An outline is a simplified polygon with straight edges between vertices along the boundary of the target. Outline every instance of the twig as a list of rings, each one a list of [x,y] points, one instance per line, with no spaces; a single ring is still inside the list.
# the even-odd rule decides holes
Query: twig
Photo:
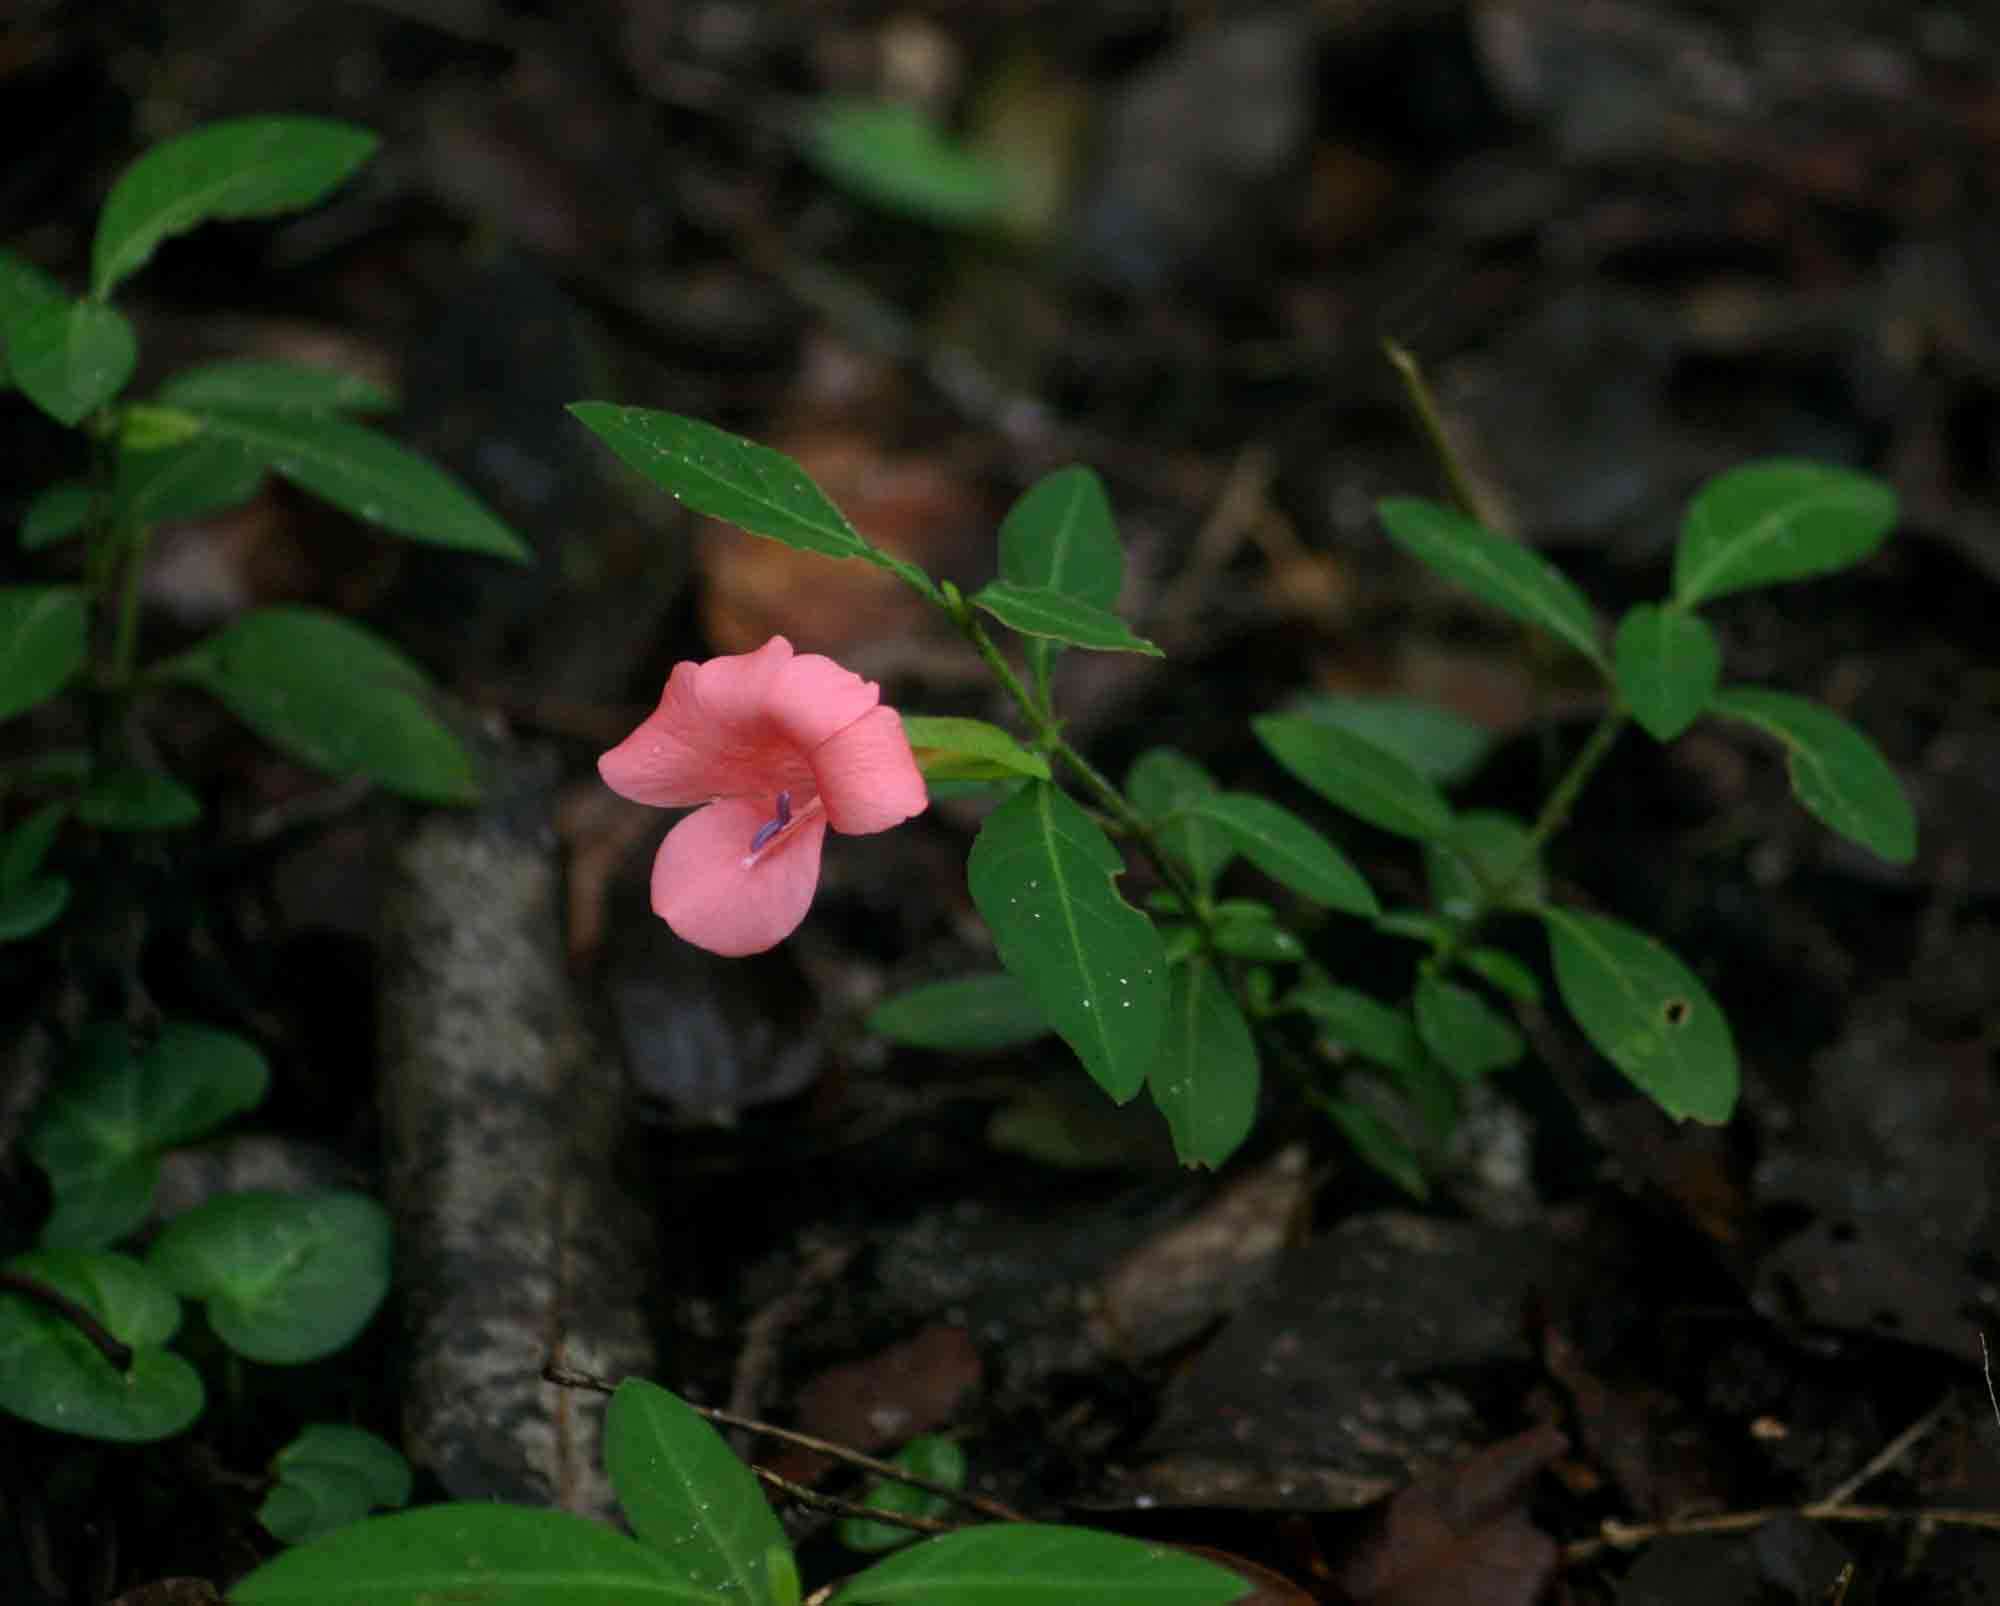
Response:
[[[1608,1549],[1628,1550],[1665,1537],[1748,1532],[1787,1515],[1811,1521],[1880,1524],[1909,1521],[1944,1527],[1959,1527],[2000,1532],[2000,1512],[1949,1508],[1914,1508],[1875,1506],[1832,1506],[1817,1503],[1798,1507],[1780,1506],[1656,1523],[1630,1524],[1607,1519],[1596,1538],[1572,1542],[1563,1548],[1564,1565],[1572,1565],[1590,1559]]]
[[[1950,1408],[1954,1396],[1947,1394],[1928,1411],[1898,1434],[1859,1470],[1813,1504],[1822,1507],[1842,1507],[1862,1488],[1901,1459],[1914,1445],[1931,1431]]]
[[[1996,1422],[2000,1425],[2000,1393],[1996,1393],[1991,1355],[1983,1328],[1980,1333],[1983,1372]]]
[[[903,1467],[814,1436],[725,1410],[688,1401],[689,1408],[713,1423],[741,1429],[829,1456],[838,1461],[940,1496],[1001,1521],[1022,1522],[1028,1518],[1003,1502],[915,1474]],[[582,1388],[609,1395],[617,1385],[587,1372],[547,1362],[542,1368],[543,1379],[560,1387]]]
[[[965,1525],[923,1516],[874,1507],[825,1494],[790,1480],[753,1464],[751,1470],[761,1483],[806,1506],[834,1515],[882,1522],[932,1536],[956,1531]]]

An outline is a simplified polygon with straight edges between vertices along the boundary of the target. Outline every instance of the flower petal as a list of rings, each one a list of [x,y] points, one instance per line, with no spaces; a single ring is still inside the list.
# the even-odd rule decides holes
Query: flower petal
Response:
[[[613,790],[634,801],[661,807],[685,807],[728,796],[773,795],[810,779],[801,747],[771,711],[780,676],[795,657],[787,639],[775,636],[756,652],[675,665],[658,706],[626,739],[600,757],[599,772]]]
[[[729,797],[693,811],[670,829],[656,857],[651,882],[652,908],[680,938],[722,956],[737,957],[765,951],[787,938],[803,920],[816,890],[826,822],[822,815],[800,820],[753,859],[748,845],[775,811],[775,797]]]
[[[881,688],[821,654],[802,654],[793,658],[775,674],[770,691],[770,713],[802,754],[807,754],[879,705]]]
[[[811,763],[821,803],[833,828],[847,834],[867,834],[886,830],[925,810],[929,799],[898,714],[888,707],[876,707],[819,745],[811,754]]]

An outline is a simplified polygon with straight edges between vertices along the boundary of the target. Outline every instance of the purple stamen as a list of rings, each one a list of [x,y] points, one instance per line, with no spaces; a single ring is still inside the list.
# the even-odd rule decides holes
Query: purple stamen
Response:
[[[788,791],[780,791],[776,798],[776,816],[758,829],[751,842],[749,851],[753,855],[759,852],[791,822],[790,800]]]

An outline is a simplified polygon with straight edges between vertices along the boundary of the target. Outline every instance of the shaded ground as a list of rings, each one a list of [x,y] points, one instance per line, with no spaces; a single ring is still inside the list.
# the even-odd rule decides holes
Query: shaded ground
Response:
[[[27,4],[0,32],[0,239],[74,274],[105,182],[142,142],[226,114],[318,111],[382,132],[369,179],[298,223],[207,231],[164,249],[136,293],[150,378],[198,354],[313,354],[399,383],[402,433],[450,462],[543,553],[527,575],[395,549],[286,493],[164,540],[152,589],[161,644],[250,602],[302,598],[367,614],[538,754],[523,785],[564,835],[568,973],[647,1112],[631,1189],[652,1205],[659,1377],[692,1394],[868,1447],[938,1426],[963,1435],[982,1486],[1017,1506],[1238,1549],[1330,1600],[1819,1601],[1851,1561],[1847,1601],[1975,1601],[2000,1593],[2000,1535],[1898,1513],[2000,1510],[2000,1434],[1978,1374],[1980,1324],[1996,1324],[2000,723],[1989,611],[2000,598],[2000,38],[1982,8],[1395,0],[1275,8],[653,4]],[[1732,673],[1825,700],[1870,731],[1919,799],[1923,849],[1910,870],[1886,871],[1800,816],[1767,749],[1716,733],[1622,751],[1589,792],[1555,865],[1566,897],[1618,911],[1696,960],[1736,1024],[1747,1073],[1741,1118],[1721,1133],[1669,1127],[1551,1023],[1473,1117],[1435,1207],[1417,1214],[1320,1129],[1254,1144],[1221,1179],[1188,1179],[1049,1051],[972,1064],[888,1052],[857,1026],[876,997],[986,959],[960,868],[973,817],[942,805],[909,831],[842,842],[808,927],[774,957],[723,964],[678,946],[642,909],[657,818],[603,797],[588,761],[631,726],[672,662],[785,634],[874,674],[902,707],[991,714],[975,665],[891,590],[693,522],[633,484],[559,409],[599,395],[713,418],[798,456],[870,536],[963,583],[986,577],[998,515],[1046,467],[1086,459],[1110,481],[1134,567],[1127,608],[1170,657],[1066,663],[1073,729],[1113,773],[1166,732],[1228,781],[1272,785],[1244,721],[1308,688],[1438,700],[1499,738],[1467,797],[1529,809],[1592,709],[1528,644],[1397,557],[1372,519],[1376,495],[1441,489],[1377,350],[1387,334],[1422,358],[1500,516],[1566,565],[1607,610],[1657,593],[1685,494],[1733,461],[1792,452],[1872,469],[1898,488],[1902,532],[1862,573],[1719,608]],[[151,989],[257,1035],[279,1069],[278,1131],[376,1178],[380,907],[408,816],[376,800],[319,807],[319,783],[228,737],[187,706],[163,737],[215,796],[198,919],[154,925]],[[396,1430],[400,1343],[386,1330],[318,1375],[275,1383],[189,1441],[108,1466],[44,1437],[21,1441],[52,1493],[23,1525],[72,1563],[119,1537],[103,1579],[71,1565],[76,1599],[180,1571],[224,1579],[255,1559],[254,1478],[297,1419],[332,1412]],[[816,177],[791,137],[807,96],[913,96],[1025,164],[1050,200],[1000,241],[887,218]],[[73,447],[10,403],[0,481],[11,514]],[[1348,843],[1380,887],[1414,886],[1412,865],[1386,837]],[[1397,956],[1369,951],[1342,971],[1394,990]],[[6,980],[10,1017],[39,978]]]

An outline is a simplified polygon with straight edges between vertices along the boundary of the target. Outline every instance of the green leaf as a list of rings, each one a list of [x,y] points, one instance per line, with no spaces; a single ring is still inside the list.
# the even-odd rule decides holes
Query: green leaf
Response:
[[[1386,911],[1373,922],[1378,933],[1425,944],[1436,950],[1443,950],[1456,941],[1463,924],[1457,920],[1418,909],[1398,907]]]
[[[1441,836],[1451,828],[1453,816],[1449,805],[1433,783],[1399,757],[1362,738],[1299,715],[1271,715],[1252,720],[1253,731],[1266,750],[1297,779],[1336,806],[1386,831],[1421,839]]]
[[[1539,912],[1548,931],[1557,987],[1568,1009],[1595,1048],[1670,1115],[1718,1124],[1728,1120],[1738,1093],[1738,1066],[1730,1028],[1718,1005],[1689,969],[1657,940],[1609,918],[1548,906]]]
[[[310,1362],[343,1348],[365,1327],[389,1289],[391,1221],[381,1205],[359,1193],[327,1191],[310,1194],[246,1192],[218,1195],[169,1222],[149,1248],[147,1263],[185,1297],[205,1299],[209,1322],[224,1343],[249,1359],[282,1365]]]
[[[43,805],[8,831],[0,832],[0,890],[19,887],[35,876],[42,867],[69,812],[69,806],[61,802],[51,802]]]
[[[427,802],[475,802],[480,790],[471,756],[435,710],[439,699],[428,677],[417,665],[374,634],[332,613],[291,606],[251,610],[158,672],[202,687],[270,744],[302,762],[338,775],[361,774],[400,794]]]
[[[1374,1111],[1362,1103],[1321,1093],[1308,1093],[1309,1101],[1335,1122],[1357,1154],[1376,1171],[1420,1201],[1429,1198],[1428,1182],[1416,1150]]]
[[[72,892],[70,881],[60,876],[37,876],[0,892],[0,943],[24,940],[36,935],[54,923],[68,905]]]
[[[1206,892],[1236,855],[1221,831],[1187,811],[1193,803],[1218,791],[1214,781],[1200,764],[1176,750],[1162,747],[1143,752],[1126,774],[1126,796],[1148,823],[1157,826],[1159,846],[1168,856],[1188,870],[1200,891]]]
[[[916,108],[900,101],[833,98],[820,102],[810,114],[805,149],[814,166],[849,192],[886,210],[924,221],[963,228],[989,222],[1004,214],[1011,194],[1007,169],[944,135]]]
[[[1775,459],[1744,465],[1713,478],[1698,491],[1687,509],[1675,557],[1674,595],[1681,607],[1692,607],[1731,592],[1832,572],[1864,560],[1883,543],[1897,519],[1897,499],[1891,487],[1869,476],[1802,460]]]
[[[867,1029],[900,1042],[927,1049],[960,1052],[989,1052],[1011,1048],[1047,1035],[1052,1030],[1023,983],[1011,974],[1001,972],[939,981],[906,991],[878,1005],[866,1018]]]
[[[1152,1096],[1170,1126],[1178,1161],[1185,1166],[1219,1167],[1242,1144],[1255,1121],[1260,1083],[1259,1059],[1253,1036],[1219,972],[1200,958],[1172,969],[1166,1026],[1147,1080]]]
[[[190,825],[201,819],[202,809],[198,796],[173,778],[159,772],[127,768],[95,772],[76,801],[76,814],[85,823],[101,829],[132,831],[174,829]]]
[[[1440,786],[1452,786],[1470,777],[1491,751],[1497,740],[1491,731],[1445,708],[1417,698],[1323,694],[1302,699],[1293,707],[1296,713],[1339,728],[1393,754]]]
[[[1459,957],[1462,964],[1506,996],[1524,1004],[1539,1004],[1543,990],[1533,971],[1513,955],[1503,950],[1487,946],[1468,947]]]
[[[184,1429],[200,1415],[205,1400],[200,1377],[185,1360],[162,1349],[180,1324],[179,1301],[141,1263],[120,1255],[66,1250],[40,1250],[14,1258],[5,1269],[47,1286],[89,1309],[112,1335],[134,1351],[130,1370],[120,1373],[68,1318],[17,1292],[0,1289],[0,1407],[48,1429],[116,1442],[139,1443],[164,1439]]]
[[[182,409],[150,403],[132,403],[121,409],[115,438],[120,446],[138,452],[154,451],[183,444],[201,435],[204,425],[199,417]]]
[[[1530,829],[1516,817],[1496,811],[1476,811],[1457,817],[1444,835],[1424,844],[1426,874],[1432,900],[1438,910],[1455,920],[1467,919],[1487,907],[1488,889],[1507,888],[1501,907],[1533,907],[1545,896],[1545,877]]]
[[[1847,721],[1822,706],[1788,694],[1753,687],[1731,687],[1717,693],[1710,705],[1713,712],[1758,728],[1784,746],[1792,789],[1800,804],[1831,829],[1895,864],[1907,863],[1915,856],[1917,835],[1915,814],[1893,768],[1869,739]]]
[[[222,407],[231,409],[344,411],[367,413],[390,411],[396,403],[392,393],[364,378],[340,370],[278,360],[226,359],[183,370],[161,386],[156,398],[163,403],[186,408]]]
[[[310,1424],[274,1458],[278,1481],[258,1511],[258,1519],[273,1536],[288,1544],[303,1543],[357,1520],[376,1507],[402,1507],[409,1502],[413,1481],[410,1465],[398,1451],[373,1433],[346,1424]]]
[[[148,451],[121,449],[118,454],[113,493],[118,519],[129,526],[189,521],[245,503],[256,494],[267,472],[261,459],[244,445],[204,434],[179,445]]]
[[[62,283],[33,263],[13,252],[0,248],[0,388],[11,380],[6,354],[14,329],[49,307],[66,303],[70,299]]]
[[[676,1577],[708,1592],[704,1597],[761,1606],[776,1602],[766,1563],[771,1549],[787,1550],[784,1532],[763,1496],[756,1477],[703,1418],[670,1392],[643,1379],[627,1378],[614,1392],[605,1423],[606,1469],[634,1534],[671,1563]]]
[[[911,1440],[892,1459],[893,1464],[933,1483],[962,1489],[968,1471],[965,1452],[954,1440],[928,1433]],[[869,1486],[860,1503],[868,1508],[921,1518],[942,1519],[954,1509],[950,1498],[910,1483],[882,1478]],[[838,1539],[847,1548],[867,1553],[878,1553],[911,1544],[918,1536],[911,1529],[868,1518],[844,1518],[837,1528]]]
[[[1113,883],[1125,867],[1116,849],[1083,809],[1048,782],[1032,782],[987,817],[970,852],[967,876],[974,901],[993,933],[1001,961],[1026,987],[1049,1024],[1074,1050],[1092,1078],[1120,1104],[1134,1096],[1144,1082],[1157,1045],[1167,985],[1162,941],[1150,920],[1121,899]]]
[[[1305,958],[1304,943],[1277,921],[1275,910],[1251,900],[1223,900],[1213,911],[1212,930],[1215,949],[1224,955],[1268,963],[1297,963]]]
[[[61,482],[46,488],[31,501],[20,524],[20,544],[24,550],[40,550],[80,533],[88,526],[97,500],[88,486],[79,482]]]
[[[1518,1029],[1499,1015],[1477,992],[1426,972],[1419,977],[1413,997],[1414,1016],[1423,1045],[1438,1061],[1461,1079],[1472,1080],[1518,1062],[1526,1048]]]
[[[92,251],[92,293],[100,297],[146,263],[162,241],[210,221],[270,216],[311,207],[340,185],[377,147],[376,135],[339,123],[314,118],[281,117],[243,119],[212,123],[155,146],[129,165],[112,187],[100,214]]]
[[[1365,918],[1379,914],[1379,905],[1367,882],[1339,850],[1292,812],[1255,794],[1225,792],[1202,798],[1192,805],[1193,814],[1222,832],[1232,845],[1268,876],[1312,902]]]
[[[1211,1606],[1244,1598],[1254,1587],[1240,1576],[1190,1552],[1087,1529],[1002,1522],[937,1536],[890,1556],[845,1581],[834,1594],[831,1606],[880,1606],[908,1602],[925,1606],[948,1601],[954,1606]]]
[[[1053,589],[994,581],[967,599],[974,605],[1022,635],[1098,650],[1132,652],[1152,656],[1164,656],[1156,645],[1132,633],[1116,615]]]
[[[370,1606],[442,1606],[446,1602],[488,1606],[716,1606],[715,1593],[683,1578],[672,1561],[639,1542],[596,1522],[561,1511],[472,1502],[442,1504],[366,1519],[274,1557],[230,1588],[230,1606],[331,1606],[365,1602]]]
[[[118,393],[130,377],[137,360],[137,339],[128,321],[117,310],[92,300],[65,300],[45,304],[10,324],[6,352],[12,378],[26,396],[45,413],[71,427]]]
[[[795,548],[838,558],[863,555],[868,545],[800,466],[781,453],[691,418],[660,411],[596,402],[571,403],[568,410],[628,464],[692,510]]]
[[[237,446],[284,478],[363,521],[415,542],[528,562],[533,554],[520,538],[449,474],[385,435],[349,419],[326,412],[251,410],[210,406],[193,411],[211,438]]]
[[[1703,712],[1719,685],[1722,653],[1711,629],[1699,616],[1670,607],[1641,604],[1628,611],[1616,632],[1613,651],[1619,689],[1640,725],[1659,742],[1673,741]]]
[[[200,1138],[262,1099],[268,1080],[267,1066],[254,1046],[233,1034],[186,1022],[168,1022],[149,1044],[138,1044],[123,1025],[99,1022],[81,1032],[64,1075],[40,1104],[25,1139],[28,1152],[50,1178],[57,1206],[40,1235],[44,1246],[89,1248],[105,1245],[138,1227],[149,1209],[161,1151]]]
[[[1402,1071],[1414,1069],[1425,1053],[1414,1020],[1404,1011],[1392,1007],[1354,989],[1315,979],[1302,982],[1287,995],[1279,1008],[1308,1014],[1323,1036],[1386,1068]]]
[[[74,586],[0,588],[0,720],[8,719],[58,694],[85,662],[87,605],[84,589]]]
[[[926,781],[1002,780],[1025,776],[1047,780],[1050,775],[1047,759],[1022,747],[1007,731],[986,722],[969,718],[910,716],[902,716],[903,729]]]
[[[1585,596],[1562,572],[1529,548],[1488,530],[1451,509],[1417,498],[1387,498],[1378,503],[1377,511],[1391,538],[1404,550],[1510,616],[1549,632],[1608,672],[1609,666],[1601,643],[1599,621]]]
[[[1000,529],[1000,578],[1010,584],[1056,590],[1106,612],[1114,610],[1123,584],[1124,559],[1109,498],[1100,478],[1088,467],[1070,466],[1044,476],[1014,503]],[[1053,642],[1034,640],[1028,644],[1029,659],[1039,676],[1060,646]]]

